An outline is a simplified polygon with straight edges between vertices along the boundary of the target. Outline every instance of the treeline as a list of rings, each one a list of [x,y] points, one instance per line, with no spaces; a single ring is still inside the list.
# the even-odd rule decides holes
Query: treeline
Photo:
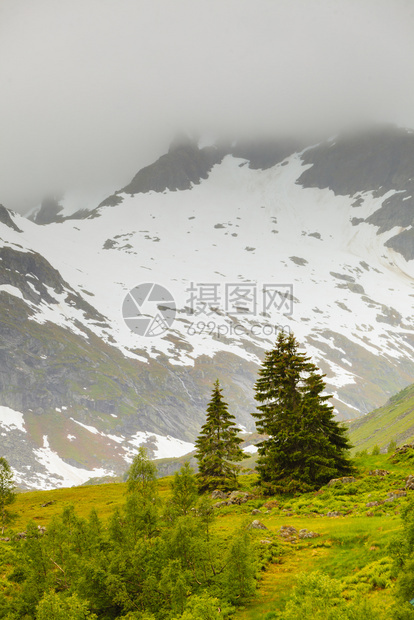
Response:
[[[25,539],[2,545],[3,564],[2,573],[8,575],[1,580],[0,617],[6,619],[67,620],[94,619],[111,620],[115,618],[149,620],[181,618],[185,620],[223,618],[253,594],[259,565],[247,529],[234,532],[227,538],[220,537],[213,528],[214,510],[209,499],[198,495],[196,478],[188,463],[174,476],[171,499],[163,501],[158,497],[155,466],[146,458],[144,449],[140,449],[129,471],[125,504],[121,510],[116,509],[107,523],[103,523],[93,509],[88,519],[79,518],[73,506],[66,507],[43,534],[34,522],[28,524]]]

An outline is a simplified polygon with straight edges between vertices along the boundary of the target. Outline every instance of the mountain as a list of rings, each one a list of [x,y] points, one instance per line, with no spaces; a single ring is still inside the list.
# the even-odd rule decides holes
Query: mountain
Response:
[[[76,214],[61,208],[57,197],[31,220],[0,208],[0,418],[3,455],[11,462],[21,486],[45,488],[83,482],[89,478],[123,473],[137,446],[145,444],[155,459],[190,453],[204,418],[214,379],[219,378],[226,398],[242,429],[253,431],[253,387],[264,352],[273,346],[278,329],[291,329],[325,374],[339,419],[360,418],[414,380],[412,307],[414,267],[412,256],[414,132],[399,128],[381,127],[306,146],[294,141],[202,145],[181,136],[158,161],[138,172],[129,184],[95,206],[88,205]]]
[[[371,449],[377,444],[383,452],[388,446],[391,441],[396,441],[397,445],[414,443],[414,385],[412,384],[395,395],[391,397],[385,405],[371,412],[362,418],[352,421],[349,428],[351,441],[357,450]]]

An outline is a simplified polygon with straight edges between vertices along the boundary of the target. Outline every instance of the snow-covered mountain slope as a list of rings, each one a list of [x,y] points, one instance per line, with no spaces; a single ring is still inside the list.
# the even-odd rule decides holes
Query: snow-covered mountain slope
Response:
[[[6,322],[13,351],[5,347],[0,374],[0,404],[22,414],[32,455],[14,467],[22,473],[24,465],[62,473],[64,484],[70,479],[70,470],[60,470],[48,451],[68,465],[86,472],[120,471],[140,440],[153,447],[153,454],[167,456],[189,449],[200,427],[213,380],[218,377],[238,422],[252,430],[253,386],[264,351],[272,347],[278,329],[291,329],[327,376],[328,390],[336,396],[333,401],[340,418],[358,417],[384,402],[391,394],[412,381],[414,268],[411,237],[413,218],[411,186],[414,163],[414,133],[388,128],[367,134],[337,139],[298,151],[293,143],[199,148],[191,142],[177,143],[158,162],[138,173],[130,184],[103,202],[88,215],[42,226],[4,210],[0,231],[2,240],[0,296],[4,338]],[[163,286],[175,301],[176,311],[172,326],[157,325],[158,335],[142,336],[142,322],[127,321],[138,330],[133,333],[122,316],[129,312],[165,316],[166,302],[129,296],[129,291],[142,284]],[[27,339],[16,336],[21,318],[30,327]],[[36,386],[33,391],[22,388],[22,372]],[[30,351],[37,366],[36,373],[27,366]],[[158,290],[149,286],[138,289],[144,296]],[[44,267],[30,268],[28,257]]]

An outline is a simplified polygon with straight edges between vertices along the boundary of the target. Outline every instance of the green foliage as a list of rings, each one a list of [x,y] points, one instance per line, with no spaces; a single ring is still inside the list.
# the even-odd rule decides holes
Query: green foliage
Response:
[[[365,598],[357,598],[347,602],[342,593],[342,583],[319,572],[312,572],[308,574],[303,573],[299,576],[297,585],[287,603],[285,610],[278,616],[278,620],[302,620],[306,618],[314,620],[375,620],[386,619],[378,608],[372,605],[370,601]]]
[[[393,585],[394,571],[394,563],[392,558],[386,556],[368,564],[363,568],[352,575],[344,579],[342,583],[348,592],[352,592],[367,593],[376,588],[386,589]]]
[[[395,439],[392,439],[388,445],[387,449],[387,453],[390,454],[391,454],[395,451],[397,447],[397,443]]]
[[[179,514],[187,515],[196,502],[198,497],[197,481],[193,470],[187,461],[179,471],[175,473],[171,486],[173,494],[172,497],[172,503]]]
[[[13,480],[13,474],[8,462],[4,457],[0,457],[0,513],[2,532],[3,534],[6,525],[12,521],[14,515],[6,508],[9,506],[15,501],[16,497],[15,488]]]
[[[375,456],[380,454],[380,449],[378,445],[376,444],[372,449],[372,455]]]
[[[347,455],[350,446],[345,429],[334,420],[333,407],[325,402],[331,397],[323,394],[325,387],[323,376],[305,354],[297,352],[298,344],[293,335],[280,332],[277,338],[275,348],[267,353],[255,387],[256,391],[255,398],[259,402],[258,411],[255,415],[257,431],[269,437],[259,445],[257,467],[261,486],[266,493],[271,494],[275,492],[286,493],[303,492],[318,488],[333,478],[348,475],[355,471]]]
[[[397,600],[402,603],[410,601],[413,597],[414,589],[414,499],[411,499],[404,507],[401,512],[401,516],[403,524],[403,531],[390,543],[390,551],[394,558],[396,567],[398,571],[398,578],[396,590],[397,596]]]
[[[227,490],[237,488],[237,468],[233,463],[241,460],[246,457],[240,447],[242,439],[238,437],[238,429],[234,425],[235,417],[229,413],[227,404],[223,399],[219,381],[216,380],[212,394],[211,400],[207,408],[206,422],[202,428],[195,444],[197,450],[196,454],[199,470],[197,477],[199,481],[199,488],[201,492],[216,489]]]
[[[240,602],[245,600],[253,595],[256,587],[256,581],[255,577],[257,568],[255,558],[255,554],[252,547],[249,534],[245,531],[240,531],[231,542],[227,554],[226,569],[224,578],[226,591],[229,601],[233,603]]]
[[[96,615],[89,612],[87,602],[82,600],[75,594],[67,596],[53,592],[49,592],[43,596],[37,607],[36,614],[36,620],[91,620],[96,619]]]
[[[221,612],[220,603],[217,598],[206,595],[193,595],[188,601],[187,607],[182,615],[173,620],[220,620],[224,617]]]
[[[151,501],[157,495],[156,467],[154,463],[149,460],[145,448],[139,446],[138,451],[127,473],[127,488],[129,493],[137,493],[145,500]]]

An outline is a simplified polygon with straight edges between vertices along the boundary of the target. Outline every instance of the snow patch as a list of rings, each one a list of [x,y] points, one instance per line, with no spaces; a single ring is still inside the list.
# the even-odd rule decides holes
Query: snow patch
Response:
[[[0,426],[8,430],[13,430],[17,429],[23,432],[27,432],[24,426],[24,417],[22,413],[16,411],[4,406],[0,406]]]
[[[33,451],[36,459],[48,472],[47,477],[41,474],[37,474],[38,480],[37,488],[48,489],[78,485],[82,484],[93,477],[100,477],[110,475],[114,475],[113,472],[100,468],[89,470],[75,467],[67,463],[55,452],[49,447],[48,435],[43,435],[43,447]]]

